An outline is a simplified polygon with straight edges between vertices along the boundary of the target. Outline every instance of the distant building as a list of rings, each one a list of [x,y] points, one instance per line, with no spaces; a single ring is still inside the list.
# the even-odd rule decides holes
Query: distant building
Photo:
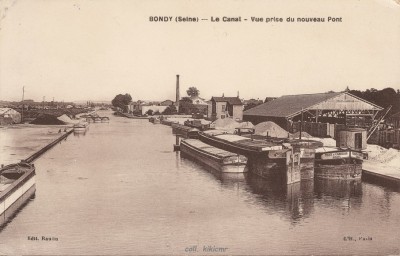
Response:
[[[143,105],[141,108],[141,113],[142,115],[147,114],[150,109],[154,115],[157,111],[158,112],[161,114],[165,111],[164,110],[168,108],[168,106],[152,105]]]
[[[179,109],[179,113],[186,114],[202,114],[205,116],[209,117],[208,114],[210,107],[211,109],[211,104],[204,99],[197,96],[193,96],[191,97],[185,97],[180,100],[179,104],[180,108]]]
[[[21,114],[17,111],[11,108],[0,108],[0,125],[7,125],[11,124],[20,123],[21,121]]]
[[[212,105],[212,109],[211,116],[212,119],[218,119],[231,118],[238,121],[243,119],[243,104],[239,98],[237,97],[227,97],[221,96],[223,97],[212,97],[211,101]]]
[[[169,106],[174,105],[174,101],[170,100],[165,100],[164,102],[163,100],[160,104],[160,106]]]
[[[128,110],[128,113],[141,114],[142,112],[142,106],[148,105],[145,101],[137,100],[139,101],[132,102],[127,106]]]

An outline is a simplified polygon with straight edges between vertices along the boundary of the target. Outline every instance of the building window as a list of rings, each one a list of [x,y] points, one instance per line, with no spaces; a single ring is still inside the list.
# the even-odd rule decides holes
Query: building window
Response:
[[[221,115],[221,119],[224,119],[225,117],[225,115]]]
[[[222,111],[225,112],[225,105],[222,105]]]

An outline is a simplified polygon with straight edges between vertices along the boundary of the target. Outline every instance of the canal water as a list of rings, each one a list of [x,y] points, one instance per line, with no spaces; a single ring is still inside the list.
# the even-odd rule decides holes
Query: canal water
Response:
[[[264,254],[400,254],[400,193],[395,189],[365,182],[310,181],[288,186],[266,181],[250,175],[232,175],[220,176],[172,151],[175,140],[170,127],[162,125],[154,125],[145,120],[137,120],[111,116],[110,123],[92,123],[85,134],[72,134],[66,140],[49,151],[35,162],[37,172],[35,196],[6,223],[0,227],[0,254],[180,254]],[[38,241],[28,239],[36,236]],[[49,241],[41,240],[45,236]]]

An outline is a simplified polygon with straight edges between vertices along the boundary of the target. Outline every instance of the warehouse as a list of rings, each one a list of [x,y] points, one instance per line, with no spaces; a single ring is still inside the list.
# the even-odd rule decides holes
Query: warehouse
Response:
[[[273,121],[288,131],[294,132],[298,130],[296,124],[302,120],[302,116],[304,122],[315,123],[322,123],[339,124],[348,127],[354,127],[369,128],[373,123],[378,112],[383,108],[351,94],[347,92],[332,92],[330,93],[307,94],[299,95],[287,95],[265,103],[245,111],[243,119],[251,122],[255,124],[266,121]]]

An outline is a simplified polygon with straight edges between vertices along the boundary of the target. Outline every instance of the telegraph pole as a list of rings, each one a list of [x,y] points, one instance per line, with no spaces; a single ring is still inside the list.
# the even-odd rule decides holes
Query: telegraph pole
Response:
[[[22,91],[23,91],[22,98],[22,106],[21,119],[21,123],[23,123],[24,113],[24,85]]]

